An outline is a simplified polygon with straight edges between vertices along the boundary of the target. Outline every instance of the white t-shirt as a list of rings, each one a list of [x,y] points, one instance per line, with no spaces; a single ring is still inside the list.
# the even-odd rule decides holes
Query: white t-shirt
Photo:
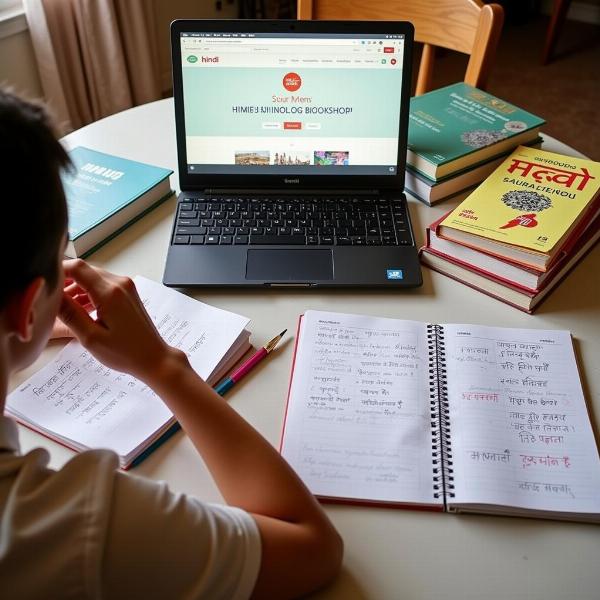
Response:
[[[261,560],[260,534],[253,518],[241,509],[204,503],[194,498],[170,492],[167,485],[118,471],[117,455],[105,449],[80,453],[58,471],[47,468],[48,454],[44,449],[36,449],[23,456],[19,454],[18,434],[15,422],[0,415],[0,588],[5,598],[100,598],[239,599],[249,597],[254,587]]]

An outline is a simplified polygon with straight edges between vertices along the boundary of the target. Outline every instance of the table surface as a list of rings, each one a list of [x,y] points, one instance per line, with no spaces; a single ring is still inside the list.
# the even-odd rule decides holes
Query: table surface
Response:
[[[381,598],[426,599],[457,598],[596,599],[600,597],[600,530],[597,526],[531,519],[431,513],[418,511],[329,505],[325,508],[346,542],[343,572],[333,585],[315,594],[314,598],[354,599]],[[398,292],[359,290],[196,290],[190,294],[204,302],[251,317],[252,342],[259,346],[283,328],[294,333],[298,315],[306,309],[331,310],[440,323],[473,323],[512,327],[571,330],[581,366],[584,390],[597,423],[600,416],[600,282],[600,248],[596,247],[531,317],[424,267],[422,288]],[[178,186],[173,104],[169,98],[124,111],[69,134],[63,141],[70,148],[80,145],[173,169],[172,186]],[[90,262],[121,274],[140,274],[161,282],[175,206],[174,196],[91,256]],[[293,333],[281,348],[228,396],[229,403],[274,445],[278,446],[282,427],[293,348]],[[135,469],[135,473],[168,482],[173,490],[188,493],[209,501],[221,501],[220,495],[205,466],[188,439],[181,431]],[[430,208],[410,197],[409,207],[417,240],[422,245],[425,227],[459,202],[455,199]],[[74,453],[27,429],[19,427],[23,452],[39,445],[50,450],[52,467],[60,468]],[[53,341],[34,365],[11,379],[11,390],[53,357],[63,344]],[[543,148],[567,154],[581,154],[546,135]]]

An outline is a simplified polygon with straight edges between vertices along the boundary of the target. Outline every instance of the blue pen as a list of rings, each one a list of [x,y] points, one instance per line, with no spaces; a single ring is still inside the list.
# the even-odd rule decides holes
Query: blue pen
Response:
[[[213,388],[220,396],[224,396],[226,392],[230,389],[255,366],[267,356],[275,347],[288,329],[286,329],[259,350],[233,373]],[[177,421],[160,437],[156,440],[131,463],[129,468],[137,466],[156,449],[181,429],[181,425]]]

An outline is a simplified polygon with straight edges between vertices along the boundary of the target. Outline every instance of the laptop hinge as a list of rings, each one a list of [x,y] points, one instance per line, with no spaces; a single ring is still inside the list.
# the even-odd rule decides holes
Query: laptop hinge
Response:
[[[204,190],[204,194],[209,194],[221,195],[225,194],[238,195],[271,195],[275,194],[290,195],[309,195],[313,194],[318,195],[370,195],[379,194],[381,190],[371,189],[360,190],[354,189],[350,190],[338,189],[297,189],[283,188],[247,189],[209,188]]]

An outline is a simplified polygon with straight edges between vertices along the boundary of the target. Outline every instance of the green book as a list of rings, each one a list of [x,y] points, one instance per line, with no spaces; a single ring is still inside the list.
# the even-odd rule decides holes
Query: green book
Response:
[[[512,150],[519,145],[528,144],[537,138],[544,120],[494,96],[464,83],[457,83],[411,99],[408,138],[407,164],[430,179],[437,180]]]
[[[410,166],[406,166],[405,179],[405,188],[411,195],[430,206],[438,202],[468,191],[483,181],[495,170],[511,152],[507,152],[492,157],[449,175],[441,177],[435,180],[429,178]],[[543,142],[543,138],[538,138],[527,144],[531,147],[540,148]]]

